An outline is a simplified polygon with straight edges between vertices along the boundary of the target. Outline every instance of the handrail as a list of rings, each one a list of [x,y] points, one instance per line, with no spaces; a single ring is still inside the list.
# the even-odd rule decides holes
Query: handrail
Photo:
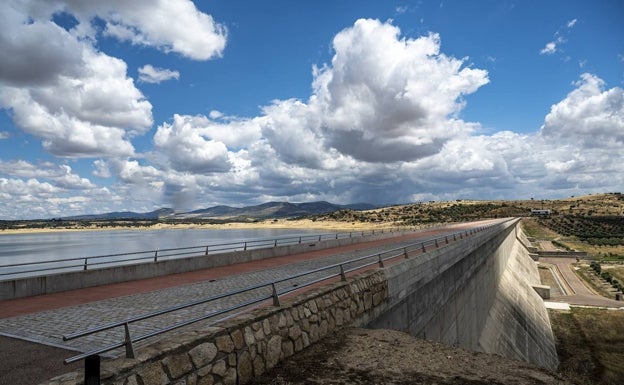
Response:
[[[263,238],[185,247],[159,249],[111,254],[50,260],[46,261],[24,262],[4,265],[0,265],[0,278],[28,274],[33,274],[27,276],[36,276],[41,272],[54,272],[60,270],[69,271],[86,270],[108,266],[116,266],[134,262],[143,263],[154,263],[160,260],[170,259],[183,256],[207,256],[211,254],[267,248],[296,244],[307,242],[350,238],[378,234],[388,232],[404,231],[409,229],[391,228],[376,230],[343,232],[288,236],[271,238]],[[2,271],[2,269],[15,269],[22,267],[24,268],[13,271]],[[113,260],[102,260],[107,258],[113,258]]]
[[[232,291],[148,313],[143,314],[63,336],[63,340],[67,341],[108,330],[117,327],[124,326],[126,337],[124,341],[113,344],[77,355],[64,360],[65,365],[70,363],[126,346],[126,356],[130,358],[134,357],[133,343],[174,330],[187,325],[272,299],[275,306],[280,306],[278,296],[298,290],[335,277],[340,277],[344,282],[347,273],[377,264],[383,268],[385,261],[399,257],[409,258],[409,254],[416,251],[425,252],[433,246],[437,249],[450,243],[489,229],[507,222],[507,221],[444,235],[440,237],[423,240],[406,245],[340,262],[275,280],[264,282]],[[134,338],[130,336],[129,324],[138,321],[154,317],[201,304],[270,286],[273,294],[260,296],[223,309],[213,311],[191,319],[162,328]],[[276,290],[276,284],[319,273],[339,267],[339,272],[323,276],[293,287]],[[373,258],[373,260],[345,269],[345,266]],[[210,322],[211,325],[239,314],[241,312]]]

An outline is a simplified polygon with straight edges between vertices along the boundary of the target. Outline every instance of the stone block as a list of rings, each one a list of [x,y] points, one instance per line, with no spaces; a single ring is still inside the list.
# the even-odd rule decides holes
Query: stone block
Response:
[[[203,377],[198,378],[197,385],[214,385],[215,381],[213,376],[209,374]]]
[[[245,384],[253,378],[253,363],[249,351],[242,351],[238,356],[237,365],[238,379],[241,384]]]
[[[267,350],[265,360],[266,358],[266,370],[273,368],[279,361],[282,347],[282,338],[278,335],[273,335],[269,340],[267,346]]]
[[[316,314],[318,312],[318,308],[315,300],[312,300],[307,303],[307,307],[310,311],[312,314]]]
[[[235,349],[239,350],[244,348],[246,346],[245,341],[245,339],[241,330],[242,329],[236,329],[231,332],[231,337],[234,344]]]
[[[155,362],[144,366],[137,371],[138,378],[145,384],[165,384],[170,382],[160,362]]]
[[[236,385],[237,383],[237,372],[235,368],[229,368],[223,377],[223,384],[226,385]]]
[[[243,332],[245,343],[248,346],[253,345],[255,342],[255,336],[251,327],[247,326],[248,327],[245,327]]]
[[[217,347],[212,343],[203,343],[190,350],[189,353],[192,361],[196,368],[201,368],[207,365],[209,365],[216,356],[218,351]]]
[[[222,359],[213,364],[212,368],[211,373],[216,375],[220,377],[224,376],[227,370],[227,366],[226,361]]]
[[[215,340],[215,344],[219,351],[219,352],[226,353],[230,353],[234,351],[234,344],[230,335],[220,335],[222,336],[218,336]]]
[[[301,329],[298,324],[294,324],[293,326],[289,328],[289,330],[288,335],[291,340],[296,340],[301,334]]]
[[[258,376],[262,375],[265,371],[265,367],[264,362],[262,358],[262,356],[258,355],[253,359],[253,366],[254,376]]]
[[[191,372],[193,368],[189,355],[185,353],[181,353],[183,354],[178,354],[167,357],[163,360],[163,364],[169,374],[169,377],[174,380],[178,379]]]
[[[315,324],[311,324],[310,327],[309,336],[311,343],[316,343],[319,339],[319,333],[320,333],[319,329],[319,325]]]
[[[286,340],[282,342],[282,352],[284,357],[289,357],[293,355],[294,353],[294,346],[293,342],[289,340]]]

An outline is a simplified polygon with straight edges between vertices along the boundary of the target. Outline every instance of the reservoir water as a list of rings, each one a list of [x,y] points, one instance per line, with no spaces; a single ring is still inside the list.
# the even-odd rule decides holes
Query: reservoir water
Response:
[[[55,232],[43,233],[5,234],[0,233],[0,273],[3,266],[18,263],[52,261],[61,259],[90,257],[95,256],[184,247],[203,246],[214,244],[305,235],[318,234],[319,230],[283,229],[162,229],[160,230],[126,230],[104,231]],[[0,276],[0,280],[7,278]]]

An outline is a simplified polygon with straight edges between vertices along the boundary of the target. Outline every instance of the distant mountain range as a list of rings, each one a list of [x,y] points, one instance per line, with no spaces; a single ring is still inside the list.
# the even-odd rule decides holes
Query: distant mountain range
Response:
[[[289,218],[310,215],[323,214],[345,209],[360,210],[369,210],[379,207],[374,205],[364,203],[345,205],[338,205],[323,201],[317,202],[300,203],[278,202],[271,202],[253,206],[248,206],[240,208],[222,205],[183,213],[175,213],[173,209],[163,208],[148,213],[124,212],[115,212],[100,214],[94,214],[66,217],[61,218],[65,220],[103,220],[126,219],[204,219],[227,220],[261,220],[275,218]]]

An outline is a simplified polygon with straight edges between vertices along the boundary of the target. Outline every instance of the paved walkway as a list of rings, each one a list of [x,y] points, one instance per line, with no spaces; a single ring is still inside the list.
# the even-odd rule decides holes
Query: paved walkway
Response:
[[[568,303],[573,305],[590,306],[619,308],[624,306],[624,302],[612,300],[599,295],[589,288],[578,276],[574,271],[573,263],[576,263],[576,258],[558,258],[540,258],[540,262],[550,264],[554,266],[554,270],[559,276],[559,280],[566,286],[565,289],[569,293],[567,295],[553,296],[550,301]]]
[[[82,352],[123,340],[123,327],[68,342],[61,341],[63,335],[176,305],[193,301],[264,282],[293,276],[298,273],[376,253],[395,247],[399,247],[457,231],[461,227],[455,226],[449,229],[430,229],[399,237],[283,257],[274,258],[227,266],[131,282],[115,284],[0,302],[0,355],[4,357],[11,356],[13,360],[0,360],[0,384],[11,383],[3,381],[18,367],[28,372],[28,362],[15,363],[15,357],[22,357],[25,362],[33,356],[25,352],[33,347],[27,341],[43,344],[41,351],[58,361],[59,369],[44,371],[42,380],[71,370],[67,367],[62,367],[62,360],[58,360],[59,351],[50,347],[67,349]],[[218,301],[132,324],[131,329],[133,336],[141,335],[165,326],[257,297],[261,294],[271,294],[269,287]],[[288,280],[279,285],[278,290],[297,286],[329,274],[325,272],[303,278]],[[202,322],[186,327],[195,329],[203,327]],[[35,361],[29,364],[37,367],[41,362]],[[117,355],[121,351],[114,351],[110,355]],[[68,352],[64,358],[71,357],[72,353]],[[140,348],[141,342],[134,347]],[[147,339],[143,344],[151,342]]]

